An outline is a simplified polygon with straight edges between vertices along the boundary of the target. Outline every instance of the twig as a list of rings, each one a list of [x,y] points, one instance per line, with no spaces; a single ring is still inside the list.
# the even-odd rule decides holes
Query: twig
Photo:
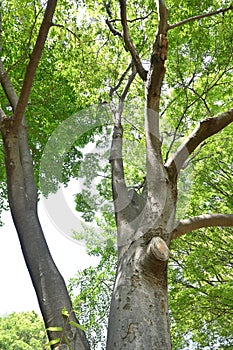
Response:
[[[80,40],[79,36],[74,32],[68,28],[63,25],[54,23],[53,24],[52,22],[51,27],[56,27],[64,29],[71,34],[77,39]]]
[[[227,8],[223,9],[220,9],[212,12],[199,15],[191,17],[181,21],[168,26],[168,30],[170,30],[187,23],[189,23],[193,21],[208,17],[219,14],[223,14],[228,11],[233,9],[233,5],[232,5]]]
[[[137,17],[133,19],[129,20],[131,19],[126,20],[129,22],[127,23],[132,23],[140,20],[144,20],[148,18],[151,14],[156,13],[156,12],[152,10],[153,11],[149,12],[150,13],[146,15],[141,17]],[[117,18],[116,19],[112,19],[111,18],[110,23],[121,21],[121,19]]]

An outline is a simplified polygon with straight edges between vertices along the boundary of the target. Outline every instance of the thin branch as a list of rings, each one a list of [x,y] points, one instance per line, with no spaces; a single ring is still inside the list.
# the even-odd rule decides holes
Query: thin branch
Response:
[[[209,117],[213,117],[213,115],[209,107],[207,101],[206,103],[206,98],[203,97],[203,96],[205,93],[205,91],[202,92],[202,94],[200,94],[193,88],[191,87],[187,88],[200,98],[204,105],[209,115]]]
[[[151,11],[146,15],[141,17],[137,17],[133,19],[129,20],[130,19],[126,20],[129,22],[127,23],[132,23],[137,21],[141,21],[147,19],[149,17],[150,17],[151,14],[156,13],[156,12],[152,10],[153,11]],[[118,22],[122,20],[118,18],[114,19],[112,19],[111,18],[110,23]]]
[[[233,214],[206,214],[194,217],[184,220],[182,220],[178,222],[176,227],[173,231],[172,234],[171,239],[175,239],[187,233],[201,228],[214,227],[226,227],[233,226]]]
[[[128,80],[122,93],[120,99],[121,103],[124,103],[124,101],[127,95],[131,85],[134,80],[135,76],[136,78],[137,71],[135,66],[133,66],[132,72],[128,79]]]
[[[26,71],[23,84],[17,105],[15,110],[14,119],[14,125],[16,128],[20,126],[25,110],[27,106],[29,97],[31,90],[34,78],[42,53],[47,36],[52,23],[53,16],[56,6],[57,0],[48,0],[43,20],[41,24],[38,36],[34,48],[30,57],[30,60],[28,65]]]
[[[110,30],[114,36],[120,36],[118,37],[123,38],[122,33],[118,31],[118,30],[114,28],[111,22],[107,19],[106,18],[106,23],[108,26]]]
[[[12,85],[9,77],[7,73],[4,69],[2,61],[0,59],[0,82],[7,98],[14,112],[18,102],[18,97]]]
[[[203,142],[198,148],[196,152],[194,152],[190,158],[183,164],[182,169],[184,169],[188,167],[198,155],[206,144],[206,142]],[[200,160],[200,158],[196,161],[200,161],[202,159],[206,159],[210,157],[206,157],[202,158]]]
[[[110,90],[109,95],[111,99],[114,93],[115,92],[116,92],[123,82],[127,74],[132,67],[132,62],[131,62],[121,76],[118,82],[115,87],[111,87]]]
[[[120,36],[118,37],[123,38],[121,31],[120,33],[117,29],[116,30],[112,24],[112,20],[107,19],[105,20],[107,21],[105,21],[111,32],[114,36]],[[110,19],[112,18],[112,12],[110,6],[110,4],[104,1],[103,3],[106,10],[107,14],[108,15]]]
[[[163,0],[157,0],[158,20],[158,26],[153,46],[153,50],[151,56],[150,63],[150,68],[148,73],[147,94],[147,108],[159,113],[159,105],[160,101],[161,89],[165,73],[165,61],[167,57],[168,44],[167,35],[167,29],[168,25],[167,23],[168,15],[168,11],[165,5]]]
[[[52,22],[51,27],[56,27],[64,29],[71,34],[77,39],[80,40],[79,36],[73,31],[72,30],[68,28],[63,25],[54,23],[53,24]]]
[[[207,109],[209,114],[212,116],[211,112],[205,100],[202,96],[206,95],[206,97],[210,90],[219,85],[218,83],[219,81],[223,76],[225,74],[229,71],[228,65],[231,60],[232,56],[232,52],[229,58],[228,56],[228,58],[226,64],[226,66],[219,76],[215,75],[211,82],[208,82],[208,77],[201,94],[198,94],[195,90],[190,87],[191,83],[194,81],[196,72],[196,68],[190,80],[187,84],[185,84],[180,71],[178,72],[180,73],[182,82],[181,85],[184,89],[186,95],[186,99],[188,102],[188,99],[186,89],[189,89],[197,95],[197,98],[193,100],[190,104],[186,105],[186,106],[182,114],[176,127],[174,135],[167,152],[165,158],[165,163],[167,162],[169,155],[173,145],[176,140],[176,136],[179,128],[184,117],[190,107],[191,107],[200,99],[204,102],[205,106]],[[165,109],[161,115],[162,116],[170,105],[165,108]],[[175,103],[176,98],[171,102],[171,105],[174,101]],[[179,57],[178,55],[178,59],[179,61]]]
[[[223,129],[233,121],[233,109],[231,109],[226,112],[214,118],[210,118],[206,119],[201,122],[184,142],[177,150],[168,160],[165,164],[170,174],[176,177],[185,162],[188,158],[199,145],[208,138],[213,135],[217,133]]]
[[[144,68],[138,53],[131,40],[128,28],[127,21],[126,1],[127,0],[119,0],[120,2],[121,23],[122,24],[123,32],[123,37],[126,47],[129,51],[131,53],[132,59],[139,75],[142,79],[144,81],[146,81],[147,76],[147,72]]]
[[[200,19],[208,17],[219,14],[223,14],[228,11],[233,9],[233,5],[232,5],[227,8],[223,9],[222,8],[218,10],[212,12],[199,15],[188,18],[179,22],[175,23],[171,25],[169,25],[168,30],[170,30],[187,23],[189,23],[196,20],[200,20]]]
[[[124,89],[119,99],[119,104],[117,109],[114,114],[114,129],[112,137],[112,142],[110,154],[110,160],[112,172],[112,188],[114,204],[117,221],[119,218],[120,213],[130,204],[130,199],[128,195],[128,190],[125,181],[124,170],[124,166],[122,153],[123,139],[123,128],[121,124],[122,113],[123,113],[124,102],[130,87],[137,73],[135,66],[133,66],[132,72],[129,77],[127,81]]]
[[[13,64],[8,67],[7,72],[8,72],[13,69],[21,62],[26,59],[27,55],[28,54],[31,43],[32,38],[34,29],[36,25],[37,20],[39,16],[42,11],[42,9],[40,9],[40,10],[36,15],[35,13],[35,18],[29,33],[29,37],[28,41],[26,45],[26,47],[23,53]]]
[[[131,63],[127,69],[123,74],[120,79],[119,82],[112,92],[110,90],[111,95],[109,96],[112,96],[114,91],[116,91],[120,86],[122,84],[125,77],[128,71],[128,68],[132,67],[132,72],[129,76],[125,86],[121,95],[119,98],[119,102],[117,107],[114,111],[115,114],[114,123],[116,127],[121,126],[121,122],[124,104],[125,99],[127,95],[131,85],[134,80],[137,73],[136,67]]]
[[[112,13],[111,9],[110,4],[109,2],[103,1],[104,6],[109,17],[112,18]]]

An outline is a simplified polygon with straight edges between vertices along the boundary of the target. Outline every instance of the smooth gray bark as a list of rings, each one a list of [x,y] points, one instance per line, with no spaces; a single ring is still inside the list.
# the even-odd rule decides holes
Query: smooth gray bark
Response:
[[[167,286],[167,262],[162,262],[153,257],[146,256],[145,249],[135,242],[128,250],[119,262],[112,299],[109,326],[109,330],[107,346],[107,350],[120,349],[134,350],[161,349],[171,349],[171,343],[168,319]]]

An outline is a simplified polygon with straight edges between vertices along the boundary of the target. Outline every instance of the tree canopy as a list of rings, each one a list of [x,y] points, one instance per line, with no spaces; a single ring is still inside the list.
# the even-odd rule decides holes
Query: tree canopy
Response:
[[[0,161],[1,209],[6,206],[6,176],[8,185],[8,196],[16,225],[19,217],[19,237],[39,226],[35,222],[24,229],[16,208],[22,213],[22,202],[30,212],[27,217],[34,215],[37,223],[35,188],[41,193],[55,192],[62,181],[66,185],[72,177],[83,179],[82,188],[76,196],[76,208],[85,220],[93,225],[85,234],[103,258],[96,269],[89,269],[70,282],[73,295],[78,280],[81,285],[81,295],[74,299],[77,314],[91,329],[86,332],[94,349],[99,341],[103,344],[101,325],[106,323],[105,310],[112,284],[112,270],[118,260],[118,272],[128,268],[126,275],[132,273],[131,283],[137,277],[140,283],[142,274],[147,270],[153,254],[156,256],[157,285],[161,284],[158,296],[166,284],[161,277],[166,275],[168,248],[170,244],[169,294],[170,316],[174,350],[184,348],[191,340],[193,348],[226,349],[233,345],[232,332],[232,237],[232,224],[232,89],[233,83],[232,66],[232,1],[203,0],[200,4],[193,0],[184,1],[181,6],[176,0],[158,1],[112,1],[106,2],[76,1],[42,1],[2,0],[1,5],[0,48],[0,80],[3,88],[0,92],[1,127],[3,139]],[[79,138],[70,146],[66,134],[56,134],[56,130],[74,115],[76,123],[71,125],[70,140],[77,133]],[[138,269],[130,270],[129,263],[121,265],[123,260],[132,262],[133,249],[144,256],[142,273],[138,278]],[[46,163],[47,142],[49,138],[58,142],[53,144],[52,155]],[[114,234],[117,225],[118,235],[118,258],[115,257],[116,238]],[[106,114],[108,118],[100,125],[93,120]],[[54,166],[63,162],[62,179]],[[19,171],[12,177],[12,164],[18,164]],[[34,167],[35,185],[27,164]],[[102,230],[101,245],[96,234],[97,228]],[[159,218],[158,227],[154,227],[159,210],[164,213]],[[91,142],[95,147],[95,152],[86,152]],[[21,244],[25,255],[28,251],[24,239]],[[22,184],[17,177],[23,168]],[[23,200],[19,194],[22,188],[26,191]],[[90,307],[89,318],[82,314]],[[75,232],[76,238],[82,238],[83,233]],[[125,307],[125,312],[130,312],[130,302]],[[26,148],[27,131],[30,153]],[[145,126],[143,112],[146,99]],[[57,273],[52,267],[55,282]],[[178,178],[178,202],[176,186]],[[17,208],[17,197],[21,200]],[[7,171],[5,175],[4,156]],[[15,140],[19,138],[19,146]]]
[[[47,342],[44,329],[42,320],[34,311],[28,312],[14,313],[4,316],[0,316],[0,350],[41,350],[46,343]]]

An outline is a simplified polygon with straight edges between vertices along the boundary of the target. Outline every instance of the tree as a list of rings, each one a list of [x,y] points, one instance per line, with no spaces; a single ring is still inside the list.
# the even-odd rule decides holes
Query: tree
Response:
[[[41,350],[42,346],[45,346],[46,342],[45,331],[43,326],[43,322],[35,312],[23,312],[19,313],[13,313],[9,315],[3,316],[0,319],[0,346],[1,350],[11,350],[15,349],[22,350]]]
[[[48,1],[45,9],[43,18],[26,70],[22,86],[18,97],[11,82],[7,72],[3,67],[3,62],[0,63],[1,78],[1,82],[3,89],[13,111],[13,115],[10,117],[5,115],[4,111],[1,108],[1,132],[3,141],[6,169],[8,196],[9,204],[16,229],[18,233],[25,261],[31,277],[38,299],[40,307],[48,333],[48,338],[56,343],[59,333],[49,329],[54,326],[59,326],[66,330],[67,336],[73,348],[85,349],[89,348],[83,331],[78,328],[71,325],[62,311],[65,308],[69,315],[70,321],[77,323],[76,318],[72,311],[71,302],[64,281],[57,268],[50,254],[39,220],[37,212],[37,189],[34,179],[33,162],[27,139],[27,128],[24,114],[27,106],[34,77],[50,27],[51,27],[53,15],[56,7],[56,1]],[[63,338],[62,342],[66,342]]]
[[[78,69],[70,67],[70,59],[64,56],[69,52],[73,53],[71,35],[82,42],[85,36],[95,41],[99,38],[103,24],[102,17],[107,15],[107,45],[100,39],[100,47],[93,45],[94,49],[87,56],[87,67],[82,69],[90,74],[79,82],[91,87],[84,98],[91,101],[92,92],[98,90],[99,102],[103,102],[109,89],[109,99],[117,105],[111,111],[114,121],[110,159],[112,175],[112,189],[117,230],[118,248],[117,272],[112,297],[109,319],[107,349],[138,348],[171,349],[168,309],[167,272],[170,242],[190,232],[204,227],[233,226],[233,215],[226,212],[204,213],[176,221],[177,193],[177,182],[184,167],[204,146],[207,139],[225,129],[233,120],[230,95],[231,69],[231,36],[230,31],[232,6],[225,1],[223,8],[217,10],[215,2],[207,1],[197,5],[189,1],[180,8],[175,1],[166,2],[159,0],[155,3],[135,1],[129,9],[124,0],[114,3],[81,3],[82,9],[89,8],[92,16],[79,25],[84,34],[77,32],[77,21],[73,23],[75,31],[65,24],[53,23],[53,18],[60,20],[64,9],[71,19],[63,21],[71,25],[76,13],[72,14],[67,3],[61,4],[54,16],[56,1],[48,0],[45,10],[40,2],[34,4],[28,25],[30,37],[20,49],[23,53],[17,63],[20,63],[33,45],[32,51],[28,59],[22,85],[19,74],[11,79],[8,57],[0,64],[0,78],[3,89],[13,111],[13,115],[8,115],[5,99],[1,109],[1,130],[3,141],[9,203],[27,266],[35,288],[49,337],[56,344],[69,342],[72,349],[88,349],[89,345],[83,332],[79,327],[63,280],[53,261],[44,238],[37,214],[37,192],[33,169],[33,162],[29,148],[25,115],[34,78],[40,60],[45,67],[51,59],[64,64],[62,71],[55,78],[67,80],[73,88]],[[123,130],[122,121],[125,102],[135,95],[140,98],[145,87],[145,124],[146,164],[145,177],[137,192],[127,185],[123,161]],[[41,59],[43,47],[47,56],[54,49],[52,37],[46,47],[49,28],[63,28],[69,34],[68,39],[62,39],[63,51]],[[171,121],[174,128],[169,146],[160,142],[160,116]],[[103,66],[104,52],[109,62],[114,58],[118,63],[115,67]],[[15,18],[16,28],[26,17],[22,8],[21,16]],[[100,52],[102,66],[94,66],[94,59]],[[44,14],[37,37],[35,33],[42,10]],[[207,29],[214,39],[202,42]],[[93,67],[97,75],[91,76],[89,67]],[[185,142],[178,139],[179,134],[185,134]],[[15,82],[18,92],[18,97],[10,80]],[[59,32],[52,32],[57,40]],[[52,327],[60,327],[60,334]],[[136,22],[138,30],[132,30]],[[169,21],[167,5],[170,10]],[[86,61],[80,58],[80,64]],[[76,93],[82,93],[77,87]],[[196,122],[196,128],[190,132]],[[5,31],[10,30],[6,24]],[[128,66],[123,70],[126,61]],[[110,80],[111,88],[107,89]],[[95,86],[90,85],[90,79]],[[120,14],[118,18],[118,4]],[[4,3],[6,9],[10,8]]]

